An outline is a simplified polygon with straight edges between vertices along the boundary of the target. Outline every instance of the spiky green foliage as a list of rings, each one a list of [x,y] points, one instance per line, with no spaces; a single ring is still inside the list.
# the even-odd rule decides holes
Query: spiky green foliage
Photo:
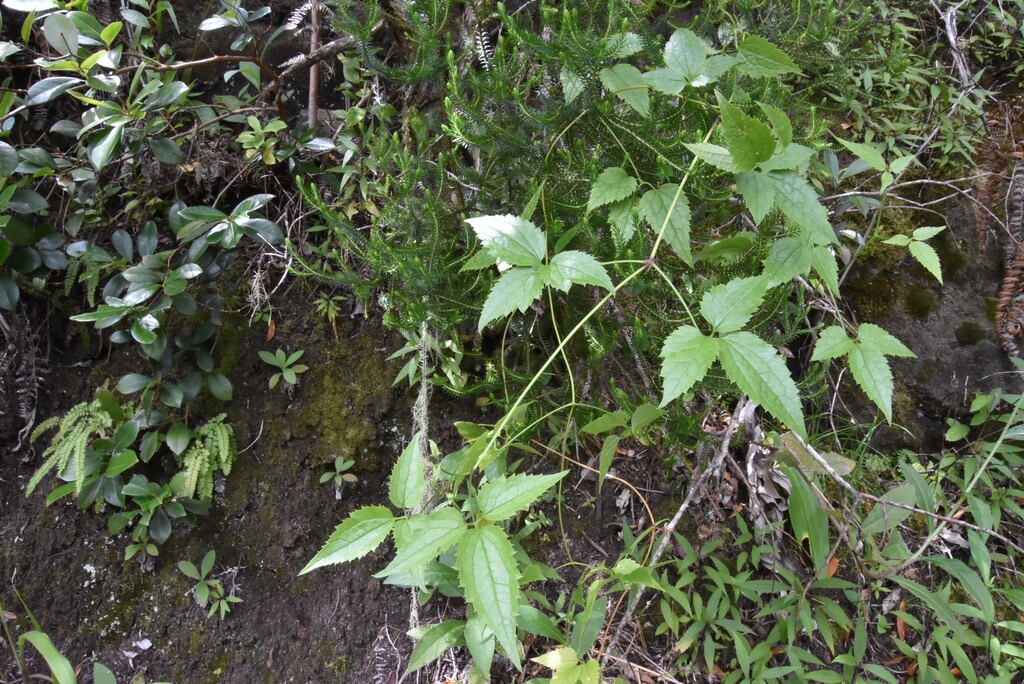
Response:
[[[225,422],[226,414],[220,414],[194,430],[192,444],[181,456],[182,471],[185,475],[184,483],[178,495],[190,498],[197,498],[208,501],[212,498],[214,487],[214,474],[218,470],[229,476],[237,451],[237,447],[232,426]]]
[[[30,495],[49,472],[62,473],[71,463],[75,476],[75,492],[80,493],[84,484],[85,476],[85,460],[90,443],[96,438],[107,435],[114,422],[111,417],[103,408],[98,398],[90,402],[83,402],[71,408],[63,417],[55,416],[40,423],[31,434],[31,441],[35,441],[48,431],[57,427],[58,431],[43,454],[44,461],[31,478],[26,488],[26,494]]]

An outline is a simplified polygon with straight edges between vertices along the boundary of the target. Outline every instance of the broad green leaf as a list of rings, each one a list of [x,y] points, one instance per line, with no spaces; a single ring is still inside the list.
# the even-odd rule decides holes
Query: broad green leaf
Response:
[[[465,220],[470,224],[481,243],[490,251],[494,259],[516,266],[533,266],[542,262],[546,255],[546,241],[543,233],[531,222],[516,216],[505,214],[479,217]]]
[[[664,591],[662,585],[657,581],[648,567],[641,565],[636,561],[630,558],[623,558],[617,562],[612,571],[612,576],[624,582],[646,586],[660,591]]]
[[[812,361],[820,361],[839,357],[848,354],[854,347],[854,343],[848,336],[841,325],[832,325],[822,331],[811,358]]]
[[[44,36],[49,44],[62,55],[73,55],[77,53],[79,41],[79,32],[73,21],[66,14],[54,13],[47,16],[43,24],[43,30]]]
[[[741,171],[751,171],[757,164],[770,158],[774,152],[776,143],[768,126],[748,115],[739,108],[727,101],[720,93],[716,93],[720,110],[722,127],[727,141],[729,151],[734,161]]]
[[[152,383],[152,378],[143,374],[132,373],[124,376],[120,379],[115,389],[119,392],[125,394],[130,394],[138,391],[148,386]]]
[[[213,397],[220,401],[230,401],[233,395],[233,388],[229,379],[220,373],[213,372],[205,374],[207,387]]]
[[[699,159],[726,172],[739,173],[741,169],[727,148],[718,145],[707,143],[688,143],[684,145]]]
[[[793,237],[784,237],[774,244],[769,255],[765,261],[765,269],[763,275],[770,287],[789,281],[795,277],[808,274],[811,264],[811,254],[812,248]]]
[[[465,627],[465,622],[460,620],[450,620],[429,627],[419,635],[409,661],[406,671],[410,673],[437,659],[446,651],[459,643]]]
[[[663,360],[661,375],[663,379],[664,391],[660,406],[664,407],[672,400],[688,391],[693,385],[704,377],[719,354],[719,339],[705,336],[696,328],[688,325],[683,325],[670,334],[663,346],[661,353]]]
[[[58,684],[75,684],[77,680],[73,669],[69,661],[60,653],[46,633],[34,630],[22,634],[18,639],[19,648],[23,648],[26,641],[32,644],[43,657],[49,668],[54,681]]]
[[[752,76],[778,76],[790,73],[800,73],[799,68],[787,55],[766,39],[755,36],[751,36],[742,41],[738,46],[738,54],[740,61],[740,68],[746,73]]]
[[[920,241],[928,240],[946,229],[946,226],[927,226],[918,228],[913,231],[913,239]]]
[[[645,118],[650,115],[650,106],[648,86],[639,70],[632,65],[620,63],[611,68],[605,68],[600,71],[600,78],[602,83],[608,91],[614,94]]]
[[[20,162],[18,152],[9,143],[0,141],[0,178],[6,178],[13,174]]]
[[[768,343],[749,332],[738,330],[719,339],[719,356],[722,367],[728,377],[753,401],[805,439],[807,434],[803,419],[799,393],[784,361]]]
[[[600,583],[592,583],[587,596],[587,600],[583,611],[576,616],[570,641],[571,646],[579,653],[587,653],[600,634],[605,625],[609,601],[608,595],[598,596],[597,593],[600,589]]]
[[[785,468],[784,471],[790,480],[791,486],[789,506],[789,517],[798,544],[808,540],[815,573],[821,570],[827,560],[830,548],[828,516],[814,492],[811,485],[807,483],[802,472],[795,468]]]
[[[656,406],[647,401],[643,401],[633,412],[630,422],[630,430],[634,435],[638,434],[654,422],[661,419],[667,412],[663,409]]]
[[[696,262],[707,262],[723,264],[733,264],[740,260],[751,248],[755,242],[756,234],[750,231],[741,231],[710,243],[699,252],[696,257]]]
[[[916,355],[900,341],[882,328],[874,324],[866,323],[860,326],[858,330],[858,342],[863,345],[865,349],[870,349],[886,355],[906,357],[915,357]]]
[[[525,312],[533,302],[540,298],[544,284],[537,268],[514,268],[505,272],[493,286],[484,304],[478,325],[478,330],[482,331],[491,321],[501,319],[507,316],[517,309],[521,312]]]
[[[8,201],[7,206],[13,211],[20,214],[32,214],[40,212],[49,208],[47,200],[36,191],[25,188],[19,188],[12,195]],[[8,231],[7,236],[14,244],[19,244],[19,240],[9,232]],[[35,238],[29,238],[24,246],[35,243]],[[10,231],[12,226],[8,225],[6,230]]]
[[[761,305],[766,291],[766,281],[760,277],[735,278],[712,288],[702,297],[700,305],[701,314],[717,333],[722,334],[738,330],[746,324],[751,316]]]
[[[600,174],[592,187],[588,201],[587,210],[589,212],[598,207],[623,200],[632,195],[637,186],[637,180],[620,167],[609,167]]]
[[[386,538],[396,521],[390,510],[382,506],[367,506],[354,511],[347,519],[338,526],[323,547],[299,573],[299,576],[326,565],[342,563],[360,558],[374,549]]]
[[[838,138],[838,142],[848,150],[866,163],[875,170],[880,172],[885,171],[887,167],[882,154],[880,150],[872,145],[850,141]]]
[[[97,171],[101,170],[109,163],[120,146],[123,132],[123,126],[119,125],[115,125],[104,133],[98,134],[91,139],[88,148],[88,155],[90,162]]]
[[[565,103],[569,104],[575,100],[585,89],[585,82],[577,74],[567,67],[563,66],[560,72],[560,79],[563,90],[563,94]]]
[[[707,54],[706,46],[700,38],[690,30],[683,28],[675,31],[666,43],[664,50],[664,57],[666,66],[678,71],[689,77],[699,76]]]
[[[782,148],[788,147],[792,141],[792,125],[788,115],[778,107],[758,101],[758,105],[764,113],[770,122],[773,130]]]
[[[429,562],[458,542],[467,529],[463,515],[456,509],[449,507],[443,507],[427,515],[414,515],[407,519],[406,539],[396,543],[397,553],[389,565],[375,575],[375,577],[385,577],[402,572],[414,573],[426,567]]]
[[[774,186],[764,173],[757,171],[744,171],[736,175],[737,189],[745,201],[756,226],[759,225],[772,208],[775,202],[774,191]]]
[[[57,76],[47,78],[32,84],[27,91],[27,98],[24,105],[29,107],[45,103],[54,99],[71,88],[83,83],[83,79],[75,77]]]
[[[175,165],[182,164],[184,160],[184,156],[180,148],[176,142],[167,138],[157,137],[155,138],[149,138],[147,141],[155,158],[162,163],[169,165]]]
[[[765,171],[780,170],[778,171],[790,170],[794,170],[800,173],[805,173],[805,169],[810,159],[815,153],[814,149],[798,144],[790,144],[782,150],[773,155],[770,159],[764,161],[759,164],[759,169]]]
[[[909,244],[909,250],[912,256],[923,266],[942,284],[943,280],[939,256],[931,246],[923,242],[915,240]]]
[[[770,172],[767,177],[775,187],[775,198],[776,204],[789,220],[808,231],[810,240],[814,244],[828,244],[835,243],[836,239],[824,207],[820,202],[818,195],[808,181],[794,171]]]
[[[686,195],[682,191],[679,184],[664,184],[658,188],[647,191],[642,197],[638,205],[639,213],[655,233],[660,233],[664,229],[664,239],[687,265],[693,266],[693,260],[690,247],[690,209]]]
[[[392,472],[389,485],[389,496],[393,504],[400,509],[411,509],[419,504],[425,490],[426,484],[424,474],[422,456],[420,452],[422,430],[414,435],[398,459]]]
[[[20,296],[20,289],[16,282],[8,276],[0,275],[0,309],[11,311],[16,309]]]
[[[104,665],[96,661],[93,668],[93,684],[117,684],[117,679],[111,670]]]
[[[672,68],[665,67],[648,71],[644,73],[644,80],[655,90],[670,95],[675,95],[680,93],[692,81],[682,72]]]
[[[893,379],[888,361],[882,353],[868,348],[861,344],[856,344],[849,354],[849,366],[854,379],[871,400],[881,409],[888,422],[892,422],[892,405]]]
[[[603,442],[598,461],[598,488],[601,489],[609,471],[617,451],[621,438],[618,434],[612,434],[607,436]]]
[[[519,574],[516,564],[512,545],[505,532],[498,526],[488,525],[483,527],[468,530],[460,541],[456,557],[456,566],[459,572],[460,583],[464,589],[466,599],[494,634],[498,642],[517,669],[522,668],[516,636],[516,621],[519,605]]]
[[[167,445],[175,455],[179,455],[184,452],[191,440],[192,435],[190,430],[181,421],[176,421],[168,430],[166,438]]]
[[[518,474],[489,481],[480,488],[477,497],[477,504],[481,514],[484,518],[493,522],[499,522],[527,509],[546,491],[566,475],[568,471],[546,475],[538,475]]]
[[[549,274],[550,280],[548,284],[557,289],[564,292],[568,291],[572,284],[600,286],[610,291],[615,288],[603,265],[589,254],[579,251],[571,250],[556,254],[551,260]]]

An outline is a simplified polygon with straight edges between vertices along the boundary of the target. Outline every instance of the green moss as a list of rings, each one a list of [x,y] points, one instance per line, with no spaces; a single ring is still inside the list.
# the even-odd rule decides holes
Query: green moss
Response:
[[[922,363],[919,370],[914,377],[916,381],[923,384],[933,381],[940,369],[939,364],[932,360],[927,360]]]
[[[948,281],[958,279],[963,272],[965,267],[968,263],[968,257],[959,247],[949,230],[946,230],[928,242],[935,250],[939,257],[944,280]]]
[[[857,277],[849,282],[846,295],[861,321],[881,321],[888,317],[892,312],[894,306],[900,299],[901,283],[886,270],[875,274],[863,272],[859,273]]]
[[[936,305],[936,300],[931,291],[923,287],[913,287],[906,290],[906,303],[909,313],[919,320],[926,320]]]
[[[213,357],[219,361],[219,371],[226,376],[231,374],[235,370],[247,349],[246,340],[252,332],[245,317],[233,316],[225,316],[218,331],[216,346]]]
[[[975,321],[966,321],[956,328],[955,335],[958,343],[961,347],[970,346],[976,344],[987,337],[987,327]]]

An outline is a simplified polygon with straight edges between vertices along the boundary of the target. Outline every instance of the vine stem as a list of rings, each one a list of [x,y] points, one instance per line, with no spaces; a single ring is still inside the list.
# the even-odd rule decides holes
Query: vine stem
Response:
[[[657,564],[671,540],[672,536],[682,517],[692,504],[699,492],[712,474],[720,470],[730,447],[732,436],[739,424],[739,416],[747,408],[749,401],[746,394],[739,399],[721,443],[711,463],[691,485],[686,496],[673,517],[665,527],[662,540],[646,565],[652,567]],[[611,639],[604,648],[601,658],[605,663],[613,657],[609,654],[616,647],[626,626],[645,593],[646,587],[641,585],[630,601]]]

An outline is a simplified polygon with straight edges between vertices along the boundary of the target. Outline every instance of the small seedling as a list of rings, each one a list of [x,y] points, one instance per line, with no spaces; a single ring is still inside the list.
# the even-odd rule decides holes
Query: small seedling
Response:
[[[266,351],[260,351],[259,356],[267,364],[280,370],[270,378],[269,385],[270,389],[274,389],[283,378],[286,387],[294,386],[297,382],[297,375],[308,370],[308,366],[295,363],[304,355],[304,350],[299,350],[288,356],[282,349],[277,349],[274,355]]]
[[[209,576],[215,561],[215,551],[211,549],[206,554],[202,560],[199,569],[189,560],[179,561],[178,566],[179,570],[188,577],[198,582],[193,590],[197,603],[204,607],[209,604],[209,617],[219,612],[221,620],[229,612],[232,603],[241,603],[242,599],[233,595],[227,595],[222,582]]]
[[[335,489],[336,500],[341,500],[342,496],[342,488],[345,483],[353,484],[359,480],[356,475],[347,472],[356,462],[351,459],[346,459],[341,456],[337,456],[334,461],[333,468],[326,471],[320,478],[320,483],[323,484],[333,480]]]

